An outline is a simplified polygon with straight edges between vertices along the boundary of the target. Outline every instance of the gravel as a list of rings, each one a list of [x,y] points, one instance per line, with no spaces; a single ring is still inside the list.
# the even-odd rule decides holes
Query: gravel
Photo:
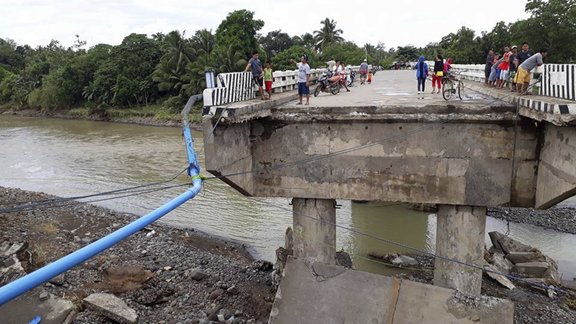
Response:
[[[487,215],[496,218],[516,223],[525,223],[572,234],[576,234],[576,207],[571,207],[562,206],[546,209],[548,210],[541,210],[522,208],[492,208],[488,210]]]
[[[161,225],[151,225],[115,246],[58,277],[43,287],[46,291],[73,301],[81,309],[73,323],[111,323],[108,319],[82,306],[82,299],[94,292],[111,292],[123,300],[139,314],[139,323],[210,323],[210,317],[217,319],[221,315],[236,323],[263,323],[267,321],[275,294],[271,278],[272,267],[265,261],[255,261],[241,245],[213,238],[192,229],[179,229]],[[18,255],[25,270],[30,272],[91,242],[130,222],[135,216],[81,203],[75,202],[64,207],[44,208],[8,213],[0,213],[0,242],[28,242],[28,248]],[[0,208],[5,208],[19,202],[56,198],[45,194],[0,187]]]

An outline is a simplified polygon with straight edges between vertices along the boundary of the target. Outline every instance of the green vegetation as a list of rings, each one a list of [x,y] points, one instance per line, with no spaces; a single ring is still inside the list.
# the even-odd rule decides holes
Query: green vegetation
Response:
[[[47,112],[56,110],[67,111],[69,115],[84,118],[96,113],[114,117],[145,117],[163,120],[179,119],[178,113],[189,96],[202,92],[205,86],[204,72],[211,69],[217,73],[243,70],[253,50],[260,50],[262,61],[271,60],[274,70],[296,69],[289,61],[306,54],[312,67],[325,67],[325,62],[333,58],[341,60],[348,64],[359,64],[365,57],[372,64],[388,67],[395,61],[415,61],[420,54],[431,60],[437,53],[453,58],[455,63],[483,63],[489,48],[499,51],[505,46],[527,41],[535,51],[544,46],[550,49],[549,63],[575,63],[576,57],[576,0],[528,0],[525,9],[530,14],[530,18],[512,23],[498,22],[490,32],[482,32],[480,36],[465,26],[422,48],[409,45],[386,49],[383,43],[358,45],[343,38],[336,21],[326,18],[319,22],[319,29],[302,35],[292,36],[278,30],[262,35],[258,32],[265,26],[263,21],[254,19],[254,13],[247,10],[239,10],[229,13],[214,32],[205,29],[197,31],[189,37],[183,32],[173,31],[167,34],[158,33],[153,35],[130,34],[118,45],[99,44],[85,50],[86,43],[78,36],[73,46],[65,48],[55,39],[47,45],[33,48],[27,45],[20,45],[9,39],[0,39],[0,109],[32,108]],[[198,106],[194,118],[200,118]]]

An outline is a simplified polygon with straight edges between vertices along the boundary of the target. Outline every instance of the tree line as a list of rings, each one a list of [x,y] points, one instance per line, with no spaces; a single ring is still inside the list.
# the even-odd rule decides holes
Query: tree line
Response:
[[[95,107],[138,107],[153,104],[179,109],[190,95],[201,93],[205,86],[204,71],[225,72],[242,71],[254,49],[260,49],[262,61],[270,60],[275,70],[293,69],[288,60],[306,54],[312,67],[324,67],[327,60],[337,58],[348,64],[357,64],[366,58],[373,64],[389,67],[394,61],[414,61],[421,54],[430,59],[438,53],[452,57],[456,63],[484,63],[486,54],[491,47],[497,51],[505,46],[526,41],[534,47],[548,47],[550,51],[549,61],[557,63],[572,63],[576,61],[576,0],[528,0],[525,9],[530,14],[530,18],[512,23],[498,22],[490,32],[483,32],[478,36],[466,26],[422,48],[409,45],[386,49],[383,43],[358,45],[341,37],[343,33],[334,20],[327,18],[321,21],[319,30],[292,37],[278,29],[264,35],[258,34],[265,24],[262,20],[254,19],[254,11],[240,10],[229,13],[215,31],[202,29],[189,36],[185,32],[173,31],[167,34],[159,33],[149,36],[142,34],[130,34],[118,45],[99,44],[88,49],[78,35],[72,47],[65,48],[55,39],[47,45],[33,48],[27,45],[20,45],[9,39],[0,39],[0,105],[16,108],[27,107],[45,110],[66,109],[82,106]]]

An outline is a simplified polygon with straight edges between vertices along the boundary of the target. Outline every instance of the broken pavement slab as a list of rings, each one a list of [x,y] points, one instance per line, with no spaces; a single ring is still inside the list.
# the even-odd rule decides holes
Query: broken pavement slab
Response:
[[[121,324],[126,324],[137,323],[138,317],[136,311],[131,308],[121,299],[111,294],[103,293],[94,293],[87,297],[83,300],[87,307]]]
[[[40,316],[42,324],[55,324],[70,323],[71,319],[76,313],[76,307],[71,301],[55,297],[54,295],[44,292],[40,287],[33,290],[12,301],[0,306],[0,318],[2,323],[28,323],[37,316]],[[45,299],[40,298],[41,293]]]
[[[513,323],[514,304],[506,300],[489,297],[464,297],[453,290],[344,268],[337,266],[313,264],[309,266],[302,260],[289,258],[276,297],[271,313],[269,324],[296,323],[472,323]],[[321,272],[322,278],[317,277]]]

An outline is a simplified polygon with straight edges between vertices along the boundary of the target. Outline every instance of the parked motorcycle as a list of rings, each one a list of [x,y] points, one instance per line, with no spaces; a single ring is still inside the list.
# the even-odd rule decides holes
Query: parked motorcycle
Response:
[[[314,97],[316,97],[322,92],[328,92],[334,95],[338,94],[340,90],[340,85],[338,81],[334,82],[330,82],[329,79],[334,75],[329,71],[323,73],[319,79],[317,80],[317,84],[318,84],[314,91]]]
[[[353,82],[354,84],[356,72],[349,68],[347,68],[348,71],[346,79],[347,83],[347,86],[352,86]]]

